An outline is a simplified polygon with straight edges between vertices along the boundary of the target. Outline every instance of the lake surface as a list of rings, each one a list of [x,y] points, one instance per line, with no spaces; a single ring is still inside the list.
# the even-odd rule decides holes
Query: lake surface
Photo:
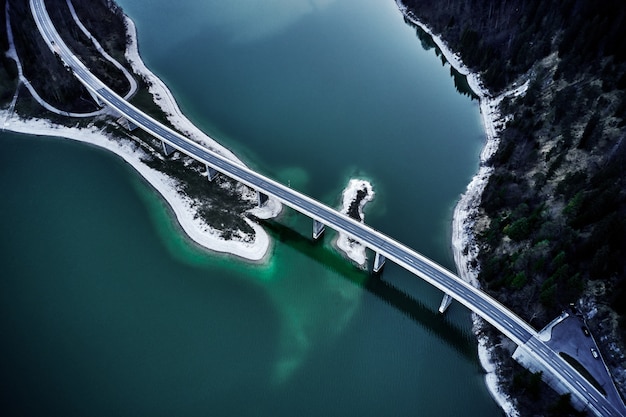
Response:
[[[0,296],[0,371],[0,407],[10,415],[138,415],[379,416],[383,415],[502,416],[486,389],[468,310],[454,302],[444,317],[436,313],[442,293],[393,264],[387,264],[381,278],[375,278],[351,265],[332,249],[333,232],[328,230],[322,242],[311,242],[311,221],[290,210],[267,225],[274,242],[271,258],[264,264],[254,264],[197,249],[181,232],[163,200],[122,160],[100,149],[65,140],[0,133],[0,185],[5,192],[0,200],[1,263]],[[205,131],[233,150],[255,169],[327,203],[337,206],[344,186],[353,177],[371,180],[377,197],[366,209],[366,222],[454,270],[450,247],[450,223],[455,202],[477,169],[478,155],[484,139],[477,102],[457,91],[450,70],[432,50],[425,50],[414,29],[406,25],[393,0],[288,0],[223,2],[122,0],[120,4],[137,24],[141,54],[149,67],[169,85],[185,113]]]

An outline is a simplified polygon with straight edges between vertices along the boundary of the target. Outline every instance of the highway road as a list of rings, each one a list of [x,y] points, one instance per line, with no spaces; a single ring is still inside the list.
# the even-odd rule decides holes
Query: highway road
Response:
[[[482,291],[465,282],[451,272],[415,251],[390,237],[331,208],[305,195],[226,158],[194,142],[148,116],[115,93],[92,74],[88,69],[72,52],[61,38],[52,23],[42,0],[30,0],[32,12],[41,34],[51,50],[56,52],[79,80],[102,101],[144,130],[189,156],[254,189],[277,199],[286,205],[338,231],[343,232],[388,259],[401,266],[448,294],[487,321],[520,346],[526,346],[534,359],[563,383],[572,394],[588,405],[589,409],[599,416],[626,416],[626,411],[617,408],[603,397],[597,390],[554,351],[538,338],[536,330],[503,305]]]

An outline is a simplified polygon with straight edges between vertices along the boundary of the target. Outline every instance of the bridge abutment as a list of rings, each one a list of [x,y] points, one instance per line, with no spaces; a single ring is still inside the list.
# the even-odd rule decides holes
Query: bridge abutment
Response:
[[[551,372],[551,370],[544,365],[533,356],[531,348],[525,344],[517,347],[512,356],[512,358],[529,371],[533,373],[541,373],[541,379],[560,395],[571,393],[570,388]],[[575,395],[571,395],[570,399],[572,406],[581,411],[587,408],[588,404]]]
[[[314,240],[316,240],[323,234],[325,229],[325,225],[317,220],[313,219],[313,236]]]

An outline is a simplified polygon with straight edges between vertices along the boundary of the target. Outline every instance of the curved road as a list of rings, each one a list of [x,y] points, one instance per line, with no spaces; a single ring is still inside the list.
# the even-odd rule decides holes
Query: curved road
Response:
[[[261,192],[272,196],[288,206],[339,231],[343,232],[423,279],[448,294],[487,321],[520,346],[525,346],[532,357],[563,383],[572,394],[588,405],[589,409],[599,416],[626,416],[616,408],[554,351],[538,338],[535,330],[510,310],[488,295],[465,282],[449,271],[401,243],[307,196],[228,159],[196,143],[158,122],[127,102],[96,78],[71,51],[60,37],[51,21],[44,4],[44,0],[30,0],[31,9],[39,30],[50,49],[57,53],[74,74],[93,94],[147,132],[189,156]]]

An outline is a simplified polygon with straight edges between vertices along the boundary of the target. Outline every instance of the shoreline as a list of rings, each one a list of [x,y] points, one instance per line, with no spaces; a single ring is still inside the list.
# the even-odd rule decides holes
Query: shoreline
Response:
[[[476,262],[479,250],[474,233],[477,220],[479,216],[479,208],[483,192],[493,170],[487,163],[497,150],[500,142],[499,133],[505,125],[507,119],[499,112],[498,107],[503,98],[524,93],[529,83],[527,83],[494,97],[483,87],[479,74],[471,72],[464,64],[458,53],[454,53],[441,38],[436,35],[429,27],[417,19],[400,0],[395,1],[404,18],[428,34],[451,67],[466,77],[470,89],[478,96],[481,118],[485,133],[485,141],[479,157],[479,168],[455,206],[453,214],[451,243],[455,264],[460,278],[480,289],[478,278],[479,269]],[[480,329],[484,324],[481,318],[472,313],[473,329],[478,341],[478,357],[485,372],[485,384],[493,399],[508,417],[519,417],[520,413],[513,400],[500,389],[501,384],[497,375],[498,361],[495,357],[488,337],[480,334]]]
[[[46,119],[33,118],[25,120],[8,109],[0,111],[0,119],[5,120],[3,130],[27,135],[59,137],[90,144],[109,151],[121,158],[133,168],[167,203],[175,215],[177,221],[189,238],[197,244],[209,250],[239,257],[249,261],[261,262],[270,254],[271,244],[269,236],[263,228],[246,217],[245,221],[254,231],[254,235],[248,235],[240,231],[233,233],[239,238],[227,240],[220,237],[221,231],[210,227],[195,215],[194,203],[191,199],[178,191],[176,181],[161,172],[151,168],[141,161],[150,154],[143,150],[138,142],[131,139],[112,137],[91,124],[86,128],[69,127],[56,124]],[[126,35],[128,40],[125,55],[136,75],[145,79],[156,104],[166,113],[169,121],[191,139],[230,159],[243,164],[233,153],[205,134],[183,115],[172,94],[165,84],[145,66],[139,55],[136,29],[133,21],[126,15]],[[264,219],[275,217],[281,212],[282,205],[271,197],[262,208],[256,207],[248,212],[259,218]],[[255,202],[257,196],[242,186],[241,198]]]

